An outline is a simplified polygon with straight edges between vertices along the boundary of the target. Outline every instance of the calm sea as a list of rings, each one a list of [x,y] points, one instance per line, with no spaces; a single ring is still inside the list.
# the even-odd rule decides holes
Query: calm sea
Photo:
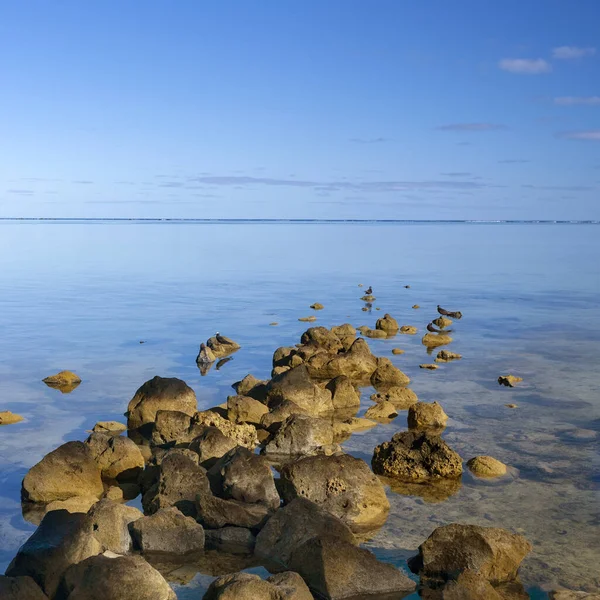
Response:
[[[21,413],[25,422],[0,428],[0,573],[35,528],[21,516],[20,483],[27,469],[64,441],[86,438],[86,431],[98,420],[123,420],[128,401],[143,382],[157,374],[182,378],[195,390],[201,408],[223,403],[233,383],[249,373],[268,379],[274,348],[296,343],[306,326],[297,319],[311,314],[309,304],[323,302],[316,325],[330,326],[347,322],[373,326],[377,317],[388,311],[401,323],[419,327],[419,335],[368,341],[374,352],[389,358],[412,378],[411,386],[423,401],[439,401],[451,418],[444,439],[466,459],[481,454],[491,455],[510,465],[510,476],[497,481],[480,481],[467,474],[446,499],[409,495],[410,490],[388,490],[392,510],[386,526],[366,545],[382,558],[405,569],[405,561],[434,528],[451,521],[502,527],[525,534],[535,549],[522,565],[521,579],[533,598],[546,598],[544,591],[557,588],[600,589],[600,396],[598,383],[600,323],[600,226],[593,224],[375,223],[4,222],[0,222],[0,409]],[[420,341],[423,329],[436,314],[436,304],[463,311],[450,348],[465,358],[432,372],[419,369],[419,364],[431,361]],[[194,362],[199,344],[217,331],[238,341],[243,347],[229,363],[202,376]],[[394,422],[354,436],[344,444],[346,451],[370,461],[374,446],[407,426],[404,412]],[[69,395],[45,386],[40,379],[65,368],[80,374],[84,382]],[[173,584],[180,598],[197,597],[211,577],[187,571],[186,586]],[[371,312],[362,312],[360,283],[373,286],[376,299]],[[499,388],[496,377],[509,372],[525,379],[517,388]],[[363,412],[370,405],[368,388],[363,390]],[[405,355],[391,356],[393,346],[405,348]]]

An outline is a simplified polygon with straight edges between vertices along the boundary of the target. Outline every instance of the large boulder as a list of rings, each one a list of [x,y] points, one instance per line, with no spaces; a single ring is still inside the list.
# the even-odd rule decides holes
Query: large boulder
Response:
[[[159,466],[156,482],[143,494],[142,503],[145,514],[153,514],[162,508],[175,506],[186,516],[196,517],[196,495],[208,485],[205,470],[191,459],[180,452],[173,452],[166,455]]]
[[[351,408],[358,408],[360,405],[360,394],[359,392],[348,377],[344,375],[339,376],[334,378],[326,384],[326,388],[330,390],[332,395],[332,402],[335,410]]]
[[[48,597],[42,591],[32,578],[28,576],[8,577],[0,575],[0,597],[3,600],[48,600]]]
[[[61,582],[58,599],[70,600],[177,600],[176,595],[162,575],[140,556],[115,556],[99,555],[87,559],[70,567],[65,573]]]
[[[372,374],[370,378],[371,383],[375,389],[384,391],[393,386],[404,387],[410,383],[410,378],[399,369],[393,365],[391,361],[385,357],[379,357],[377,360],[377,367]]]
[[[371,352],[367,343],[364,339],[360,338],[354,341],[347,351],[339,353],[333,356],[328,353],[317,353],[306,362],[309,375],[316,378],[323,379],[331,379],[341,375],[345,375],[354,381],[363,381],[369,378],[377,367],[377,359]]]
[[[532,549],[531,544],[522,536],[498,528],[459,524],[455,523],[437,528],[419,548],[419,554],[409,561],[409,566],[413,572],[417,573],[422,577],[445,580],[451,578],[455,578],[457,574],[468,569],[483,577],[493,584],[515,580],[521,562]]]
[[[154,445],[165,446],[171,446],[178,443],[185,443],[197,436],[203,431],[203,427],[193,427],[192,422],[192,418],[189,414],[175,410],[161,410],[156,411],[155,421],[152,427],[152,431],[151,440]]]
[[[280,570],[290,562],[293,552],[311,538],[329,535],[351,544],[357,544],[357,540],[350,529],[343,521],[315,503],[302,497],[298,497],[275,513],[256,537],[255,554],[268,562],[271,569]]]
[[[386,313],[383,317],[377,320],[376,325],[376,330],[381,330],[385,332],[389,335],[393,335],[397,333],[399,329],[398,322],[390,315]]]
[[[214,411],[209,410],[196,413],[192,420],[192,426],[198,429],[202,429],[208,427],[215,427],[221,431],[224,435],[235,441],[237,445],[243,446],[252,449],[254,449],[258,443],[256,429],[253,425],[248,423],[240,424],[236,424],[226,419]],[[200,430],[197,434],[190,438],[190,441],[202,433]]]
[[[248,396],[260,401],[264,401],[266,397],[266,389],[267,381],[260,380],[250,374],[249,374],[241,380],[233,384],[231,384],[237,395]]]
[[[142,517],[131,524],[130,530],[135,548],[143,552],[164,552],[172,554],[183,554],[204,550],[205,536],[203,527],[192,518],[184,515],[175,507],[158,510],[154,515]]]
[[[262,416],[269,412],[268,407],[260,401],[248,396],[237,395],[227,397],[227,416],[229,421],[239,424],[246,423],[250,423],[254,425],[260,424]]]
[[[298,406],[296,403],[286,400],[277,405],[261,418],[261,427],[273,433],[277,431],[285,420],[292,415],[298,414],[307,415],[307,411]]]
[[[285,504],[296,498],[302,496],[318,504],[345,522],[353,532],[369,531],[380,527],[386,520],[390,506],[382,484],[363,460],[345,454],[332,456],[317,456],[304,458],[284,466],[281,472],[280,491]]]
[[[101,496],[103,492],[103,486],[101,478],[101,471],[89,447],[82,442],[74,441],[63,444],[48,454],[38,463],[31,468],[25,476],[22,483],[22,500],[34,502],[50,502],[56,500],[65,500],[74,496]]]
[[[300,414],[293,414],[284,420],[280,427],[264,448],[264,454],[307,455],[318,453],[323,446],[330,446],[334,441],[333,427],[331,421]]]
[[[330,353],[335,354],[342,350],[342,345],[337,335],[325,327],[313,327],[304,332],[301,337],[301,345],[312,345],[325,350]]]
[[[333,326],[331,330],[338,338],[342,344],[344,352],[346,351],[351,347],[354,342],[356,338],[357,330],[351,325],[346,323],[338,326]]]
[[[409,407],[407,421],[410,429],[441,429],[445,428],[448,419],[447,415],[440,404],[436,402],[431,403],[417,402]]]
[[[372,467],[375,473],[410,481],[419,481],[431,478],[456,478],[462,474],[462,458],[450,448],[440,436],[427,432],[406,431],[395,434],[389,442],[384,442],[375,448],[372,460]]]
[[[212,582],[202,600],[313,600],[313,597],[301,576],[292,572],[287,572],[272,576],[265,580],[255,574],[241,572],[220,576]]]
[[[207,340],[206,344],[212,351],[214,355],[218,358],[224,357],[235,352],[241,348],[239,344],[231,339],[219,334],[217,334]]]
[[[155,421],[157,410],[170,410],[179,411],[191,416],[197,411],[197,402],[195,392],[183,381],[176,378],[163,378],[156,375],[154,378],[144,383],[137,391],[129,403],[127,415],[128,419],[128,429],[135,430]]]
[[[332,600],[340,600],[350,598],[378,597],[389,594],[396,598],[402,598],[415,590],[415,583],[392,565],[378,561],[372,553],[333,536],[314,537],[295,549],[289,564],[290,569],[300,574],[313,592],[320,597]]]
[[[221,498],[236,500],[247,503],[258,503],[263,504],[273,509],[279,508],[281,501],[275,486],[273,474],[269,465],[264,457],[257,455],[242,447],[236,447],[219,459],[207,473],[213,493]]]
[[[85,442],[101,470],[103,478],[123,481],[136,480],[144,467],[145,461],[139,448],[131,439],[106,433],[92,433]]]
[[[189,449],[197,453],[199,457],[199,464],[205,468],[210,468],[220,458],[233,448],[238,447],[235,440],[225,435],[216,427],[211,426],[205,428],[204,431],[189,444]]]
[[[308,413],[316,416],[334,412],[331,390],[321,388],[311,380],[305,365],[301,365],[272,378],[267,387],[267,399],[270,407],[275,407],[283,401],[292,401]]]

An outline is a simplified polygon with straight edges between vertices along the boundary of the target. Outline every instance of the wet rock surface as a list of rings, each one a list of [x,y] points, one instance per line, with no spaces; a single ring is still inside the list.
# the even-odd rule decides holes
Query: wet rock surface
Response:
[[[507,473],[506,465],[494,458],[489,456],[478,456],[469,460],[467,463],[469,470],[475,475],[479,477],[484,477],[488,478],[501,476]]]
[[[0,411],[0,425],[5,425],[14,424],[23,421],[23,417],[10,411]]]
[[[257,575],[242,572],[222,576],[213,581],[202,600],[312,600],[313,597],[303,580],[297,573],[287,572],[272,576],[265,580]]]
[[[436,402],[431,403],[417,402],[409,407],[407,421],[410,429],[443,429],[446,425],[448,417],[440,404]]]

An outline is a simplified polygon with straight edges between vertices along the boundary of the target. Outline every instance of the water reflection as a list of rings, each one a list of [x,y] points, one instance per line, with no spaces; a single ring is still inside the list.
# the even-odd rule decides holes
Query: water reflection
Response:
[[[438,503],[443,502],[452,496],[458,493],[462,485],[462,478],[450,479],[440,479],[425,481],[417,483],[400,481],[396,479],[379,476],[384,485],[388,485],[391,491],[396,494],[407,496],[419,497],[428,503]]]

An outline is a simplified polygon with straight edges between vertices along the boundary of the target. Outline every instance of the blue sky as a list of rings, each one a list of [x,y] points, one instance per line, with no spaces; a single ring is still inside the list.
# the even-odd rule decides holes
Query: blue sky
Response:
[[[0,217],[161,217],[501,219],[505,218],[600,219],[600,3],[596,0],[459,1],[341,0],[146,1],[0,0]]]

